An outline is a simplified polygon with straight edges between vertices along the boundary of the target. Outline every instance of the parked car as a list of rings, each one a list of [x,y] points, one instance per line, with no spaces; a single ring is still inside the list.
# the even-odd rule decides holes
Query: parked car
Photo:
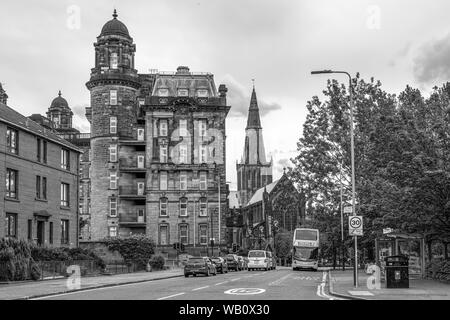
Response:
[[[240,267],[239,262],[237,255],[233,254],[229,254],[226,256],[226,260],[228,267],[229,270],[240,271]]]
[[[248,254],[249,263],[248,264],[248,269],[249,271],[257,269],[262,269],[269,270],[270,266],[269,257],[268,259],[267,251],[261,250],[250,250]]]
[[[217,272],[223,273],[227,273],[228,271],[228,265],[225,259],[221,257],[214,257],[212,258],[211,259],[214,264],[215,264]]]
[[[203,274],[206,276],[210,276],[211,274],[216,275],[217,273],[216,267],[209,257],[191,257],[187,262],[184,268],[184,273],[185,277],[189,277],[189,275],[193,275],[194,277],[198,274]]]
[[[243,256],[238,256],[239,266],[241,270],[247,270],[248,265]]]

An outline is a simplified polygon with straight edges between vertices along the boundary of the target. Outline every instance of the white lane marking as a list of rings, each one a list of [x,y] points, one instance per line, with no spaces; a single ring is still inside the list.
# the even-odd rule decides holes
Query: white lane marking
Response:
[[[225,282],[216,283],[215,285],[218,286],[216,285],[221,285],[224,284],[229,282],[227,281],[223,281]]]
[[[269,282],[269,286],[272,286],[281,284],[281,282],[282,282],[290,276],[290,274],[287,275],[282,277],[281,278],[270,283]]]
[[[240,278],[236,278],[231,280],[229,281],[236,281],[242,279]]]
[[[210,286],[205,286],[203,287],[192,289],[192,291],[196,291],[204,289],[209,287]]]
[[[164,297],[156,299],[158,300],[162,300],[178,296],[185,294],[183,291],[182,293],[180,293]]]
[[[320,297],[323,298],[331,300],[335,300],[335,298],[330,296],[327,294],[326,294],[324,290],[325,290],[327,274],[328,273],[324,271],[323,273],[322,282],[320,285],[318,285],[316,294]]]
[[[68,295],[79,294],[83,294],[87,292],[112,289],[122,287],[132,286],[144,284],[148,284],[148,282],[155,281],[155,279],[151,280],[145,281],[142,281],[133,283],[123,284],[112,285],[104,287],[88,289],[84,290],[76,290],[76,291],[57,294],[50,294],[46,296],[28,299],[31,300],[40,300],[49,299],[54,297],[58,297]],[[175,278],[162,279],[165,280],[176,280],[177,278],[173,277]]]

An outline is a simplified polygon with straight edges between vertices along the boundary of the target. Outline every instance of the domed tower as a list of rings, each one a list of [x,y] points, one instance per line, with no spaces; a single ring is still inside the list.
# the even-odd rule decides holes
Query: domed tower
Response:
[[[47,118],[51,120],[54,124],[54,128],[59,131],[72,131],[72,123],[73,113],[68,104],[67,100],[62,97],[61,91],[59,91],[58,96],[52,102],[47,112]]]
[[[137,111],[136,100],[137,92],[140,86],[137,70],[134,69],[134,59],[136,48],[125,24],[118,20],[118,13],[114,10],[113,18],[104,25],[94,45],[95,51],[95,66],[91,71],[91,79],[86,85],[90,91],[91,97],[90,119],[91,127],[91,210],[91,240],[97,240],[109,236],[108,231],[117,227],[118,222],[117,201],[119,188],[117,180],[119,176],[117,158],[120,140],[130,140],[135,139],[136,133],[134,128],[137,120]],[[109,154],[115,152],[115,158]]]

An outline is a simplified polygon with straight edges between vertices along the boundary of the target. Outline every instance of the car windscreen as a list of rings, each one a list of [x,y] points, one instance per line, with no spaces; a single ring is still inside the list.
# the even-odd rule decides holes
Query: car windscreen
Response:
[[[190,263],[203,263],[205,262],[203,258],[191,258],[187,261]]]
[[[265,258],[266,256],[265,257],[265,252],[261,251],[250,251],[248,255],[249,258]]]

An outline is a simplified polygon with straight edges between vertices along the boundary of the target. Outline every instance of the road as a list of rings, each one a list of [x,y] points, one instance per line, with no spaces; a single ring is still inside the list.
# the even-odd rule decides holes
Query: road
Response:
[[[183,277],[104,288],[95,289],[41,298],[39,300],[111,300],[115,299],[126,300],[301,300],[334,299],[326,294],[325,283],[326,272],[302,271],[297,271],[284,267],[278,267],[277,270],[267,271],[249,271],[231,272],[208,277],[200,276],[187,278]]]

